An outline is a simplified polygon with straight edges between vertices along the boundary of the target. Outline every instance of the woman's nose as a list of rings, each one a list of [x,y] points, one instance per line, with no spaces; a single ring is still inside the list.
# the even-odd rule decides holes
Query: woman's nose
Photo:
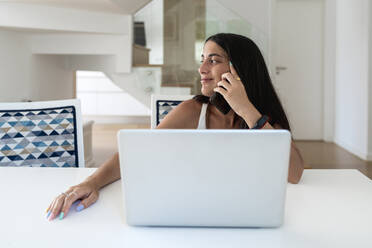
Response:
[[[199,73],[202,74],[204,74],[208,72],[208,66],[207,66],[205,61],[203,62],[201,62],[199,69]]]

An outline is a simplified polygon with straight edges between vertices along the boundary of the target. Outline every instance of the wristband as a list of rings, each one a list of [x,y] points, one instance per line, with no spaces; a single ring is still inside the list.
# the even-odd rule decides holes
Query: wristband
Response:
[[[268,122],[270,118],[266,115],[262,115],[261,117],[251,129],[262,129],[266,124]]]

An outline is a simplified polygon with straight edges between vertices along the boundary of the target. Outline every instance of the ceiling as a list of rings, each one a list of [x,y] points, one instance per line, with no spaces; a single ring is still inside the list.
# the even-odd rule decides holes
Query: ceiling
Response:
[[[35,4],[47,6],[66,8],[78,9],[82,10],[104,12],[108,13],[121,14],[133,14],[143,7],[152,0],[0,0],[0,5],[3,1],[3,3],[12,3]]]

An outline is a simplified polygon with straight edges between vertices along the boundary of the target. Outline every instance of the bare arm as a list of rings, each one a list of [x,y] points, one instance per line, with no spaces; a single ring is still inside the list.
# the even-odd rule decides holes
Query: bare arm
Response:
[[[120,179],[120,172],[119,159],[119,155],[117,151],[112,157],[103,164],[90,176],[85,180],[89,182],[98,190],[107,185]]]
[[[48,220],[53,220],[59,216],[59,219],[63,219],[68,213],[72,205],[75,201],[80,200],[76,208],[77,212],[87,208],[96,202],[99,196],[99,190],[105,186],[116,181],[121,178],[119,160],[119,154],[115,153],[110,159],[103,164],[90,176],[81,183],[71,187],[65,192],[57,196],[50,204],[46,211]],[[181,104],[169,113],[157,128],[195,128],[192,126],[197,124],[195,120],[195,107],[197,110],[198,106],[192,99]]]
[[[290,153],[290,158],[288,176],[288,180],[290,183],[297,184],[300,180],[303,173],[304,167],[304,162],[300,153],[292,140],[291,144]],[[244,119],[248,125],[249,126],[253,126],[256,122],[261,116],[261,115],[256,108],[252,105],[252,106],[248,107],[246,111],[247,114],[246,114]],[[280,129],[282,128],[278,125],[271,126],[269,123],[266,123],[264,127],[262,128],[267,129]]]
[[[157,127],[157,129],[179,129],[194,128],[197,124],[198,111],[195,111],[195,109],[201,108],[201,105],[194,100],[189,100],[182,103],[170,112],[164,119]],[[119,153],[115,153],[110,159],[103,164],[89,177],[85,180],[96,186],[97,191],[103,187],[115,181],[120,179]]]
[[[300,180],[302,176],[304,169],[304,162],[300,153],[297,147],[295,146],[293,140],[291,143],[290,157],[289,170],[288,176],[288,180],[290,183],[297,184]]]
[[[72,205],[75,201],[80,200],[79,204],[76,208],[77,212],[87,208],[93,204],[98,200],[99,194],[99,190],[106,185],[120,179],[120,173],[119,160],[118,153],[117,153],[101,166],[90,176],[81,183],[77,185],[71,187],[65,192],[59,195],[53,200],[49,206],[46,211],[48,220],[52,220],[59,216],[60,220],[64,218],[68,213]]]
[[[290,153],[290,157],[288,175],[288,182],[295,184],[297,184],[300,180],[302,176],[304,168],[304,162],[300,153],[298,149],[292,140],[291,142]],[[266,129],[280,129],[282,128],[278,125],[274,125],[274,127],[273,127],[268,123],[263,127]]]
[[[300,153],[292,140],[291,144],[290,153],[290,158],[288,176],[288,180],[290,183],[297,184],[300,180],[303,173],[304,167],[304,162]],[[247,111],[248,115],[244,118],[247,123],[249,126],[253,126],[256,122],[261,116],[261,115],[253,106],[249,108],[248,107],[249,111]],[[282,128],[278,125],[271,126],[269,123],[266,123],[264,127],[262,128],[267,129],[280,129]]]
[[[253,127],[257,120],[263,115],[259,112],[248,98],[244,86],[241,81],[232,65],[230,65],[230,69],[231,73],[229,72],[222,75],[222,78],[227,78],[229,82],[223,80],[218,83],[218,85],[223,87],[216,87],[214,91],[221,93],[232,108],[235,112],[237,114],[242,117],[249,127]],[[298,183],[301,177],[303,172],[304,166],[303,160],[298,150],[293,143],[291,143],[290,160],[288,177],[288,181],[292,183]],[[281,127],[273,127],[267,122],[263,128],[268,129],[280,128]]]

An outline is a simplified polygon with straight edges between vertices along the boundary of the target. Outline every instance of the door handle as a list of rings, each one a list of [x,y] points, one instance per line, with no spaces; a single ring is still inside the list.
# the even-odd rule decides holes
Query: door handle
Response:
[[[283,71],[287,69],[287,67],[283,66],[277,66],[275,67],[276,71],[276,75],[279,75],[281,70],[282,71]]]

